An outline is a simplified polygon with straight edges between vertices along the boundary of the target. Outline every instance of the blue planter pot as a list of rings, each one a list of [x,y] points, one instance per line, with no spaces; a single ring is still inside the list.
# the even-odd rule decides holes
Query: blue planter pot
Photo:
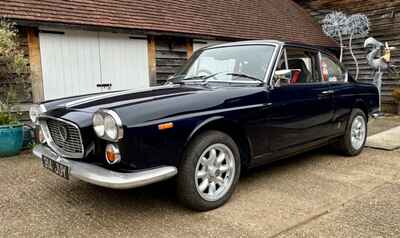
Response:
[[[15,125],[10,125],[0,126],[0,157],[12,156],[18,154],[22,148],[23,142],[23,125],[21,124],[13,124]]]

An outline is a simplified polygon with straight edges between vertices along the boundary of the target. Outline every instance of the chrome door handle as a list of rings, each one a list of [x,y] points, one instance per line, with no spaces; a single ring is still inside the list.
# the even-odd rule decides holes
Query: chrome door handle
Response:
[[[320,93],[323,95],[327,95],[335,93],[334,92],[334,90],[327,90]]]

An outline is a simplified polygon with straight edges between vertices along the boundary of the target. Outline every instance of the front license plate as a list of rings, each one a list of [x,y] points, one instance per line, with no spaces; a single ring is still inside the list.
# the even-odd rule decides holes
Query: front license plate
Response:
[[[68,180],[69,178],[69,167],[54,160],[44,156],[42,158],[42,163],[43,167],[64,178]]]

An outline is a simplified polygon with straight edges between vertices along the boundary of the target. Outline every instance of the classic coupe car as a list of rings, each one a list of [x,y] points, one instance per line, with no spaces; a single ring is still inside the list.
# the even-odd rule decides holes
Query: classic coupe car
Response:
[[[178,196],[184,205],[192,209],[203,211],[216,208],[228,201],[235,189],[241,172],[246,169],[290,156],[328,144],[336,144],[342,153],[351,156],[358,155],[363,149],[366,139],[368,118],[379,110],[379,100],[377,88],[371,84],[356,82],[332,54],[318,47],[274,41],[247,41],[212,46],[198,50],[176,75],[172,76],[165,85],[141,90],[129,90],[73,97],[44,102],[40,106],[31,108],[31,120],[40,128],[40,143],[32,152],[41,160],[44,167],[66,179],[73,177],[89,183],[114,189],[128,189],[146,185],[175,177]]]

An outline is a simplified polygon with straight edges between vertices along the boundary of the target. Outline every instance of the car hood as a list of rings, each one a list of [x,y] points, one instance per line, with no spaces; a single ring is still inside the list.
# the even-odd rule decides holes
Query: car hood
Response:
[[[165,86],[153,87],[141,90],[130,90],[85,96],[81,96],[73,98],[51,101],[45,106],[50,109],[49,113],[54,116],[61,117],[72,120],[70,116],[76,113],[91,115],[99,109],[107,109],[115,111],[121,118],[122,122],[126,125],[131,125],[138,124],[184,114],[233,107],[237,107],[260,103],[261,95],[265,95],[265,88],[261,87],[213,87],[178,85],[167,85]]]

